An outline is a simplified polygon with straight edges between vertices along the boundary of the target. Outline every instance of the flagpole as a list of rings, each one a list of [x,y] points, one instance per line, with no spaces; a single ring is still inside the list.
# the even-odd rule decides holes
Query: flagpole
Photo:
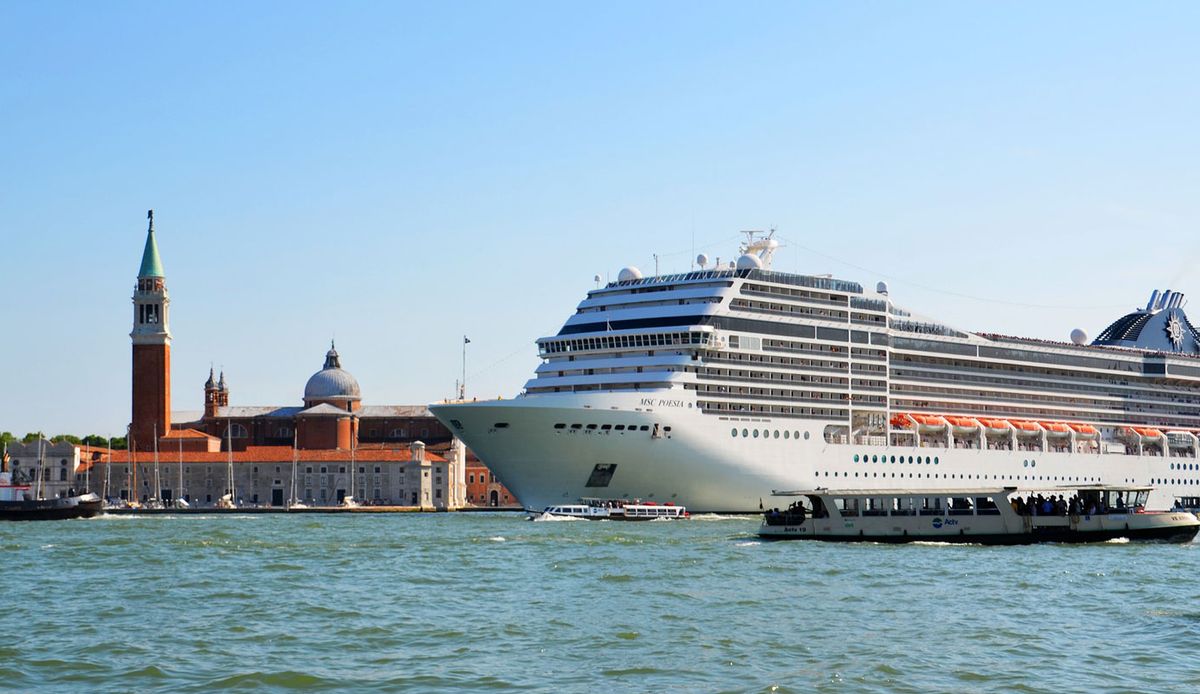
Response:
[[[460,400],[465,400],[466,368],[466,346],[471,342],[465,334],[463,338],[462,355],[462,378],[460,382],[460,391],[459,396]]]

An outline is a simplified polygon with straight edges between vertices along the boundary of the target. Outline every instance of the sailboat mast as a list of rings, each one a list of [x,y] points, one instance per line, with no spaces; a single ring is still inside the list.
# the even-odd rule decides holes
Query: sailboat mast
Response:
[[[104,498],[106,503],[110,495],[111,483],[112,446],[112,441],[110,436],[108,439],[108,456],[105,474],[104,489]]]
[[[297,443],[297,432],[293,431],[293,455],[291,481],[291,492],[290,496],[289,507],[296,503],[296,485],[297,463],[298,456]]]
[[[178,471],[179,479],[179,488],[177,504],[178,506],[178,501],[183,499],[184,495],[183,482],[183,462],[182,437],[178,441],[179,451],[179,467]]]
[[[44,478],[45,474],[44,457],[44,439],[39,433],[39,455],[38,484],[36,492],[36,498],[40,499],[44,498]]]
[[[227,444],[228,448],[227,469],[228,491],[230,498],[230,503],[233,504],[235,498],[234,494],[233,467],[232,432],[232,420],[229,419],[227,429]]]
[[[152,498],[159,499],[161,492],[161,484],[159,462],[158,440],[156,423],[153,428],[154,434],[154,477],[155,487]]]

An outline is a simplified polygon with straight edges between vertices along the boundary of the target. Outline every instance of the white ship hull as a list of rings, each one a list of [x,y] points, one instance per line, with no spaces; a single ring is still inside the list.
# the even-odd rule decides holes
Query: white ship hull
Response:
[[[542,394],[509,400],[433,405],[431,411],[465,442],[526,507],[539,508],[587,497],[634,498],[685,505],[693,512],[750,513],[771,505],[771,490],[851,486],[864,489],[888,489],[919,484],[923,488],[960,488],[967,484],[997,484],[1027,490],[1044,490],[1075,483],[1124,483],[1162,478],[1149,498],[1149,509],[1169,509],[1176,496],[1196,495],[1200,464],[1195,458],[1150,456],[844,444],[825,443],[822,433],[828,422],[790,418],[719,416],[702,413],[688,392],[672,391],[633,393]],[[616,465],[606,486],[587,486],[598,465]],[[600,429],[604,425],[625,425],[625,430]]]

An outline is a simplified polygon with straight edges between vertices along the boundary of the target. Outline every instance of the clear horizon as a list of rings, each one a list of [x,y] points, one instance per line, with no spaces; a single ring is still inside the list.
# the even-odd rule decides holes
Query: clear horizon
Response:
[[[468,335],[467,395],[482,398],[515,396],[538,364],[534,339],[556,332],[599,275],[612,278],[624,265],[686,271],[696,251],[731,259],[740,229],[777,227],[784,242],[775,269],[889,284],[896,303],[968,330],[1065,340],[1076,326],[1093,336],[1158,289],[1196,290],[1200,97],[1194,84],[1200,5],[1164,2],[1144,8],[1114,3],[998,4],[618,3],[586,8],[550,3],[492,4],[120,3],[11,3],[0,7],[0,65],[5,66],[0,222],[7,249],[0,288],[8,330],[0,354],[7,371],[0,400],[0,431],[121,435],[129,418],[131,297],[151,207],[172,302],[172,409],[199,411],[210,364],[226,372],[234,405],[295,405],[333,338],[367,405],[426,403],[451,396],[461,372],[461,337]]]

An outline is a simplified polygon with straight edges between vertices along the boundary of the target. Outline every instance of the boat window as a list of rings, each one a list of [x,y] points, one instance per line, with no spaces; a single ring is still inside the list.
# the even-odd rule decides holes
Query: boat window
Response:
[[[843,498],[839,497],[834,499],[834,505],[840,512],[843,517],[855,517],[859,515],[859,498]]]
[[[742,431],[742,437],[749,437],[749,433],[748,429],[743,428]]]
[[[915,515],[916,511],[916,503],[917,499],[913,497],[900,497],[893,499],[893,506],[891,511],[891,515],[896,516],[908,516]]]
[[[920,515],[942,515],[943,511],[943,499],[940,497],[922,497],[921,502]]]
[[[862,512],[863,516],[882,516],[887,515],[889,503],[889,499],[882,497],[867,497]]]
[[[972,515],[974,510],[972,500],[964,497],[954,497],[950,499],[949,508],[949,515]]]
[[[503,428],[507,428],[509,427],[509,423],[505,422],[498,422],[493,425],[493,427],[499,429]]]
[[[555,429],[562,429],[566,427],[566,423],[556,423],[554,426]]]
[[[604,424],[599,428],[602,430],[610,430],[612,429],[612,425],[610,424]]]
[[[597,424],[593,423],[590,423],[585,427],[589,430],[594,430],[597,428]]]
[[[785,440],[790,438],[790,431],[784,430],[783,435]]]
[[[621,424],[616,424],[618,425],[615,425],[614,429],[618,431],[621,431],[625,429],[625,425]]]
[[[753,436],[754,438],[758,438],[759,436],[759,431],[760,430],[757,429],[753,430]]]
[[[977,515],[999,515],[1000,511],[995,502],[991,497],[975,497],[975,504]]]
[[[738,433],[738,429],[734,428],[732,429],[731,430],[731,437],[737,437]]]
[[[574,423],[571,425],[571,429],[580,429],[582,428],[582,424],[578,423]]]
[[[649,430],[649,426],[647,425],[641,425],[640,428],[641,431],[647,431]]]

